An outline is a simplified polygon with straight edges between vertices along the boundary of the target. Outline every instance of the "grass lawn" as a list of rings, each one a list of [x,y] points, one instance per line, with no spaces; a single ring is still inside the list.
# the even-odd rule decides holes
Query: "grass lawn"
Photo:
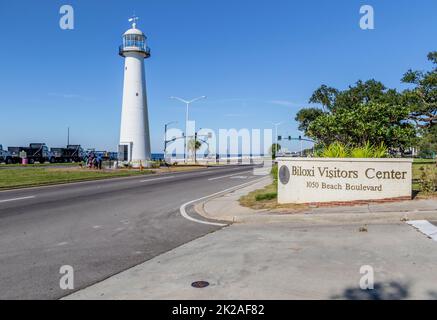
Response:
[[[10,170],[4,169],[0,170],[0,189],[4,189],[35,186],[55,184],[80,181],[104,179],[118,177],[123,177],[148,174],[153,172],[149,170],[140,171],[134,170],[101,171],[75,168],[60,169],[48,168],[27,168],[25,169]]]
[[[265,187],[266,188],[256,190],[246,195],[241,197],[239,200],[240,205],[251,208],[257,210],[261,210],[265,209],[268,210],[293,212],[299,212],[309,207],[304,204],[291,204],[279,205],[277,202],[277,175],[278,170],[277,166],[273,166],[271,174],[273,178],[273,183]]]
[[[251,208],[257,210],[270,210],[279,212],[283,211],[292,212],[298,212],[308,208],[308,205],[302,204],[289,204],[279,205],[277,202],[277,182],[273,182],[273,183],[269,185],[262,189],[256,190],[246,195],[241,197],[239,200],[240,205]]]
[[[31,164],[27,164],[26,167],[42,167],[59,166],[78,167],[79,165],[79,163],[51,163],[47,162],[43,164],[37,163]],[[21,164],[10,164],[0,163],[0,167],[19,167],[23,165]]]
[[[436,160],[434,159],[414,159],[413,164],[413,165],[420,164],[434,164],[434,165],[436,164]]]

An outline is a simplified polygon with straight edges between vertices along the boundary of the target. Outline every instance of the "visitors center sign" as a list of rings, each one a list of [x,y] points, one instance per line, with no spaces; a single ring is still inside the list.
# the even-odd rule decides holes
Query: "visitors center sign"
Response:
[[[338,202],[347,202],[371,200],[392,200],[411,199],[412,189],[412,159],[399,159],[395,158],[373,159],[339,158],[296,158],[282,157],[278,159],[278,200],[279,204],[294,203],[315,203]]]

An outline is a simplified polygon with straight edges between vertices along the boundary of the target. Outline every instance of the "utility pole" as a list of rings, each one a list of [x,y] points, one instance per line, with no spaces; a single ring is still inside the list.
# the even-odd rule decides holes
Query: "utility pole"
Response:
[[[274,147],[274,151],[272,147],[272,152],[275,158],[276,158],[278,145],[278,127],[284,123],[284,122],[275,123],[273,122],[268,121],[268,123],[272,124],[275,128],[275,134]]]
[[[167,139],[167,129],[169,125],[177,123],[177,121],[173,121],[165,124],[164,133],[165,134],[164,137],[164,158],[165,160],[167,145],[169,141]]]
[[[70,127],[68,127],[67,132],[67,148],[69,144],[70,146]]]
[[[194,151],[193,150],[194,154],[194,162],[196,165],[197,161],[197,148],[196,150],[197,144],[197,137],[198,133],[196,132],[195,132],[194,143],[194,149],[193,147]]]
[[[303,141],[301,136],[299,136],[301,151],[301,157],[303,157]]]
[[[165,133],[164,138],[164,160],[166,156],[167,142],[167,128],[168,124],[165,124],[165,128],[164,133]]]

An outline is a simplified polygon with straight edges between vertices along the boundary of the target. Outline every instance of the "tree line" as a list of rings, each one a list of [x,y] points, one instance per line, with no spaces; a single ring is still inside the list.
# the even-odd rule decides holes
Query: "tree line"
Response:
[[[428,54],[428,59],[432,65],[431,71],[422,71],[408,70],[401,79],[402,83],[409,84],[409,88],[400,92],[395,89],[389,89],[382,83],[373,79],[364,82],[360,80],[353,85],[342,91],[326,85],[321,85],[312,95],[309,100],[309,104],[319,104],[321,108],[310,107],[301,109],[296,115],[295,119],[299,124],[299,130],[303,131],[305,135],[315,140],[318,146],[327,146],[333,143],[337,142],[354,147],[364,146],[370,142],[375,145],[384,145],[391,151],[403,152],[412,147],[416,147],[425,152],[437,152],[437,50]]]

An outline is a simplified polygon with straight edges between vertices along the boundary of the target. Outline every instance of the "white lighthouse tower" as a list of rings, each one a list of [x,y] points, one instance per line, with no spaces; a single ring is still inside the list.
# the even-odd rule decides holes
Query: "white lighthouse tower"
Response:
[[[132,28],[125,32],[123,36],[123,42],[119,49],[119,55],[125,58],[124,81],[122,109],[120,134],[119,159],[121,161],[130,163],[133,167],[147,166],[151,158],[149,127],[146,89],[144,59],[150,57],[150,51],[146,44],[146,37],[143,32],[137,29],[137,16],[128,20],[132,23]]]

